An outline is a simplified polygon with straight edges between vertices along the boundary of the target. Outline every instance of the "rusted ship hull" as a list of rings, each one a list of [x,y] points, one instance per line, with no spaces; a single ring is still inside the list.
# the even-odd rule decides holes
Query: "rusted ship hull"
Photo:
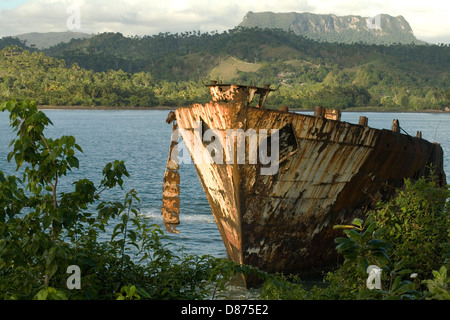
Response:
[[[235,262],[255,266],[268,272],[298,273],[303,277],[317,275],[337,265],[337,256],[333,240],[338,235],[332,227],[337,224],[348,224],[356,217],[363,217],[366,209],[370,209],[380,200],[387,200],[403,183],[405,178],[418,178],[427,173],[427,166],[432,165],[444,185],[445,177],[443,170],[443,152],[440,145],[389,130],[377,130],[367,126],[326,119],[322,116],[312,116],[248,106],[244,103],[224,101],[212,101],[204,105],[199,104],[175,110],[176,120],[187,149],[194,159],[195,155],[196,124],[201,123],[204,128],[212,128],[221,138],[226,139],[226,130],[279,129],[279,156],[277,173],[269,175],[261,175],[262,163],[216,163],[212,161],[194,161],[202,185],[229,256]],[[203,142],[202,149],[208,148]]]

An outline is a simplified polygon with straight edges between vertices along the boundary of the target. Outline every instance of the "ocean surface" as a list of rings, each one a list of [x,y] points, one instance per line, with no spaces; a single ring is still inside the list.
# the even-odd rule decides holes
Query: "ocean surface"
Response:
[[[98,185],[101,181],[103,168],[109,162],[116,160],[124,160],[131,177],[124,182],[124,190],[117,188],[112,192],[101,194],[104,200],[123,201],[126,192],[132,189],[136,190],[141,200],[141,213],[153,219],[155,223],[162,224],[160,209],[162,202],[162,183],[168,156],[172,126],[165,122],[169,110],[44,110],[54,125],[47,128],[46,135],[55,138],[65,135],[73,135],[85,153],[78,153],[80,168],[71,173],[60,181],[60,191],[69,190],[72,182],[82,178],[90,179]],[[186,253],[200,255],[207,254],[219,257],[226,257],[226,252],[206,198],[198,178],[194,165],[182,163],[180,167],[181,185],[179,234],[169,234],[174,250],[183,247]],[[417,131],[422,131],[424,139],[440,143],[444,150],[444,162],[447,180],[450,181],[450,113],[369,113],[343,112],[341,120],[357,124],[360,114],[369,118],[369,126],[381,129],[391,129],[392,119],[399,119],[402,130],[415,137]],[[14,174],[15,164],[6,162],[7,155],[11,150],[7,147],[15,135],[9,125],[8,113],[4,112],[0,114],[0,169],[6,174]]]

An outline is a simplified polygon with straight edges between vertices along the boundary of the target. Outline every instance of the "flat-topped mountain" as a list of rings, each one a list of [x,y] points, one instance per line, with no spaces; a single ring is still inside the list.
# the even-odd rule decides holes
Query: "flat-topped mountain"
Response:
[[[416,39],[409,24],[403,16],[392,17],[386,14],[380,14],[373,17],[365,17],[353,15],[341,16],[337,16],[333,14],[317,14],[305,12],[301,13],[294,12],[286,13],[260,12],[258,13],[248,12],[239,26],[242,27],[254,27],[274,29],[280,29],[320,41],[348,43],[354,43],[361,42],[371,44],[389,44],[396,43],[409,44],[413,43],[418,44],[424,44],[425,42]]]

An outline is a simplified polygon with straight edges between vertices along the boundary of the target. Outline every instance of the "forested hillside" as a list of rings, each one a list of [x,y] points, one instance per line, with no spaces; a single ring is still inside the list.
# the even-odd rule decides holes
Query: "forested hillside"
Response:
[[[75,64],[67,66],[64,61],[46,56],[41,52],[31,52],[15,46],[11,46],[0,51],[0,97],[2,101],[10,98],[21,99],[30,99],[36,101],[40,105],[53,105],[62,106],[66,105],[99,106],[136,106],[153,107],[159,105],[174,105],[194,103],[201,98],[206,99],[206,91],[200,90],[198,82],[179,82],[155,81],[149,72],[127,73],[121,70],[111,70],[104,72],[96,72],[82,68]]]
[[[450,45],[393,45],[387,46],[358,43],[349,44],[318,42],[279,29],[237,28],[222,33],[214,32],[210,33],[190,32],[179,34],[168,33],[142,37],[125,37],[119,33],[103,33],[88,39],[79,39],[41,51],[23,50],[18,47],[6,47],[0,53],[0,95],[4,98],[33,98],[38,104],[75,105],[151,106],[162,105],[180,106],[209,100],[208,93],[204,86],[211,78],[240,83],[261,85],[268,83],[280,89],[269,96],[268,107],[278,107],[285,104],[293,108],[311,109],[317,104],[335,108],[372,107],[381,110],[401,109],[405,110],[444,109],[450,107]]]

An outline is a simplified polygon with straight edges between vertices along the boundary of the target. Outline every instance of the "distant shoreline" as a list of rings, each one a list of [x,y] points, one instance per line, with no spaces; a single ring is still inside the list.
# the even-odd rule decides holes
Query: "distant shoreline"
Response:
[[[41,110],[172,110],[178,108],[178,107],[163,106],[151,107],[144,107],[122,106],[118,107],[112,106],[55,106],[41,105],[36,107]]]
[[[179,108],[179,107],[164,106],[148,107],[142,107],[122,106],[118,107],[110,106],[52,106],[42,105],[37,108],[43,110],[144,110],[148,111],[155,110],[173,110]],[[364,113],[408,113],[450,113],[450,110],[430,110],[432,109],[416,111],[418,110],[377,110],[374,108],[366,108],[356,108],[342,109],[341,112]],[[301,112],[312,112],[315,110],[311,110],[291,108],[290,111]],[[276,110],[278,109],[273,109],[267,108],[270,110]],[[179,106],[184,107],[186,106]]]

